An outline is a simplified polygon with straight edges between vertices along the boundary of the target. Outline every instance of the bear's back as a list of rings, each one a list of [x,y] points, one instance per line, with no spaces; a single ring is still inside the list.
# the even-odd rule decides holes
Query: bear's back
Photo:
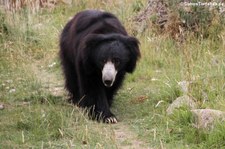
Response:
[[[127,35],[127,32],[126,32],[124,27],[123,26],[117,18],[117,17],[110,13],[97,10],[84,10],[86,11],[79,12],[72,20],[73,24],[70,26],[74,29],[74,33],[79,34],[85,34],[82,36],[93,33],[98,34],[117,33],[124,34],[122,35]]]

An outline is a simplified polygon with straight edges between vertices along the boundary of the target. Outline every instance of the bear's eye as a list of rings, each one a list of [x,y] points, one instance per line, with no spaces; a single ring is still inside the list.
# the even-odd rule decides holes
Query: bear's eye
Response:
[[[103,59],[101,60],[102,64],[104,64],[108,61],[105,59]]]
[[[117,67],[120,63],[120,59],[118,58],[113,58],[112,61]]]

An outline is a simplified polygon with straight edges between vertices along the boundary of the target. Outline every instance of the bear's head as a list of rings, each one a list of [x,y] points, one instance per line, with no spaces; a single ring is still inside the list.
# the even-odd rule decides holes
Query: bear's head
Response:
[[[125,72],[132,73],[136,67],[136,63],[139,57],[140,57],[139,42],[136,38],[119,34],[91,34],[86,37],[84,41],[85,42],[85,46],[84,50],[86,54],[84,58],[84,65],[85,69],[91,73],[95,71],[101,72],[102,81],[105,86],[107,87],[111,87],[116,79],[117,73],[121,73],[125,74]]]

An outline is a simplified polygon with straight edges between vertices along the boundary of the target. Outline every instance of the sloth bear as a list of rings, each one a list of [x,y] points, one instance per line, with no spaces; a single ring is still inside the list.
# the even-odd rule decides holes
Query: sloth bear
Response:
[[[114,114],[110,110],[114,95],[121,85],[124,79],[126,72],[131,73],[134,71],[137,61],[140,56],[139,46],[139,42],[136,38],[128,36],[127,32],[116,16],[110,13],[96,10],[86,10],[78,13],[66,24],[61,34],[60,41],[60,58],[65,78],[65,87],[68,91],[72,102],[80,107],[89,109],[89,116],[94,119],[101,120],[106,123],[117,123],[117,120]]]

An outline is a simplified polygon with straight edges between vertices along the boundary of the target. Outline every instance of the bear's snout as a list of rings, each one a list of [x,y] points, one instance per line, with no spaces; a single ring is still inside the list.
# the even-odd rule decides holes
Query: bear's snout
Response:
[[[112,86],[114,82],[116,77],[117,71],[115,68],[114,64],[110,61],[109,61],[106,63],[105,64],[102,71],[102,79],[103,83],[106,87],[110,87]]]

